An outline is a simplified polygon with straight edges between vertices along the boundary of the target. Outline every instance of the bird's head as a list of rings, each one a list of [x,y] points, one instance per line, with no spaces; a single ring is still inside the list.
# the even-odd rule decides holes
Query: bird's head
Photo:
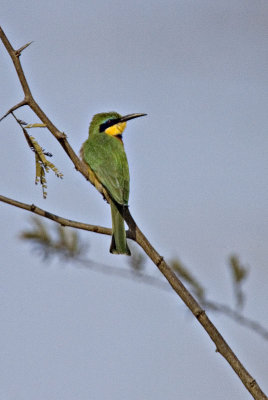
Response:
[[[107,112],[105,113],[101,113],[94,115],[90,124],[89,131],[89,135],[98,133],[103,132],[109,135],[116,137],[120,139],[122,138],[122,134],[126,126],[126,122],[132,119],[143,116],[148,114],[140,113],[130,114],[122,116],[116,112]]]

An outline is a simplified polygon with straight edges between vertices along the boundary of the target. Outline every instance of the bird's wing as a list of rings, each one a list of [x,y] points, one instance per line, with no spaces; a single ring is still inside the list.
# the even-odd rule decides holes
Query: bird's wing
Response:
[[[99,135],[88,139],[84,145],[83,158],[89,165],[94,172],[101,183],[106,188],[113,199],[120,204],[128,204],[129,190],[129,173],[128,164],[123,145],[117,138],[110,137],[106,134],[103,135],[99,134]]]

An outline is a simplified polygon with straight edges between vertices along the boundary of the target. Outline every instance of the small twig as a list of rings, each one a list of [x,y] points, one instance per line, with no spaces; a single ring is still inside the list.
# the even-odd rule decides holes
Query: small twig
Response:
[[[51,132],[59,141],[65,139],[66,135],[58,130],[41,109],[34,99],[31,92],[19,59],[21,51],[27,47],[31,43],[28,43],[17,50],[14,49],[0,26],[0,37],[13,62],[15,68],[23,90],[25,96],[23,101],[19,103],[21,106],[27,104],[31,108],[44,124],[46,124],[48,128]],[[6,115],[10,114],[10,110],[15,111],[12,107]],[[15,109],[19,107],[17,107],[17,105]]]
[[[112,234],[112,230],[110,228],[106,228],[101,226],[93,225],[75,221],[64,218],[51,213],[38,207],[33,204],[32,205],[20,202],[4,196],[0,195],[0,201],[4,202],[11,205],[28,211],[33,213],[51,220],[63,226],[66,226],[93,232],[101,234],[110,235]]]
[[[27,105],[27,102],[24,100],[22,101],[9,109],[4,116],[0,118],[0,122],[10,114],[13,114],[14,117],[17,118],[14,116],[13,112],[19,108],[24,106]],[[17,121],[19,121],[18,119]]]
[[[138,272],[132,271],[123,267],[112,267],[89,259],[77,258],[74,260],[83,266],[82,267],[92,270],[95,272],[101,273],[107,275],[115,276],[132,281],[133,280],[146,284],[150,286],[159,288],[170,292],[170,286],[164,281],[154,276]]]
[[[43,198],[47,198],[47,184],[45,176],[46,172],[49,172],[50,168],[54,172],[57,177],[63,179],[63,174],[59,171],[55,165],[46,159],[46,155],[48,156],[52,156],[52,154],[43,150],[34,137],[29,135],[25,128],[44,127],[44,124],[37,123],[33,124],[27,124],[23,121],[19,119],[15,116],[14,112],[10,112],[20,126],[23,132],[27,142],[30,148],[35,154],[35,161],[36,171],[35,184],[41,183],[40,184],[42,188]]]
[[[244,316],[240,313],[226,305],[222,304],[212,301],[204,300],[202,303],[205,307],[213,311],[223,314],[227,316],[236,322],[254,331],[264,338],[266,340],[268,340],[268,330],[263,327],[260,323],[256,321]]]

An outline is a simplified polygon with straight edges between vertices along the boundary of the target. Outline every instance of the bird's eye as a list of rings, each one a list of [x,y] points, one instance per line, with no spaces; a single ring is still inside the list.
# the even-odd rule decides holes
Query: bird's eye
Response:
[[[113,125],[118,122],[119,122],[119,119],[115,118],[109,118],[109,119],[105,121],[105,122],[100,125],[100,132],[103,132],[104,131],[109,127]]]
[[[100,132],[106,131],[104,130],[109,127],[111,123],[111,121],[113,120],[109,119],[107,120],[103,123],[100,125]]]

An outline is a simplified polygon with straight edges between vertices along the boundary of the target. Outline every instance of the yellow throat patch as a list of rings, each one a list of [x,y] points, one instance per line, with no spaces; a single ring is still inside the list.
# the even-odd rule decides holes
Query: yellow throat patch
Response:
[[[116,124],[109,127],[105,130],[105,133],[112,136],[122,135],[122,134],[126,127],[126,122],[120,122]]]

